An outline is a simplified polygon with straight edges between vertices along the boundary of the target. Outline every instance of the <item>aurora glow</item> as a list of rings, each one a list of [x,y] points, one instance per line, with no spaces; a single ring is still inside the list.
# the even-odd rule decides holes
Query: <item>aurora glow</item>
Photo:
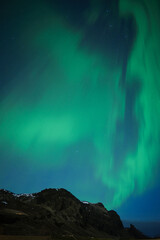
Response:
[[[17,192],[35,192],[48,187],[65,187],[82,200],[87,200],[93,202],[102,201],[108,208],[115,208],[122,212],[122,217],[126,216],[122,210],[125,204],[132,198],[141,197],[157,185],[159,181],[157,170],[159,166],[160,110],[160,44],[160,4],[158,0],[135,0],[81,1],[35,0],[34,2],[17,0],[4,5],[4,12],[2,24],[4,42],[2,48],[4,57],[1,61],[2,70],[1,79],[0,118],[0,154],[1,158],[0,179],[0,187]],[[157,218],[158,210],[153,217]]]

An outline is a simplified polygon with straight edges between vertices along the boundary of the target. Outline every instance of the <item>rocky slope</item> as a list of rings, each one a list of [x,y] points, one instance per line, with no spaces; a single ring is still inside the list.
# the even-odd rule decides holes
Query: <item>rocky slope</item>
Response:
[[[102,203],[93,204],[86,202],[82,202],[65,189],[47,189],[38,193],[17,195],[1,188],[0,193],[0,234],[13,235],[51,235],[55,237],[75,236],[96,237],[103,237],[114,236],[125,237],[132,236],[140,238],[145,237],[131,225],[131,229],[125,229],[118,215],[115,211],[107,211]]]

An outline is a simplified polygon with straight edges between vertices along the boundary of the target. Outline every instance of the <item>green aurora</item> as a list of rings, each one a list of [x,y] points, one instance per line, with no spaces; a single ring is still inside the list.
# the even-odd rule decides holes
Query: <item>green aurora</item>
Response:
[[[104,56],[102,52],[96,49],[92,51],[87,44],[83,44],[87,29],[95,25],[102,13],[103,6],[96,1],[91,1],[90,7],[83,13],[86,24],[83,28],[77,28],[66,20],[63,14],[59,14],[48,6],[47,1],[40,0],[38,4],[38,10],[36,11],[36,0],[30,15],[32,20],[21,23],[24,30],[20,34],[18,45],[22,42],[25,47],[24,52],[27,63],[19,68],[17,72],[7,84],[7,91],[1,96],[0,107],[0,144],[2,151],[7,151],[14,156],[19,156],[26,163],[37,169],[61,169],[68,163],[71,149],[81,152],[82,143],[89,142],[91,150],[86,156],[94,167],[93,175],[106,189],[104,202],[109,209],[121,206],[130,196],[141,194],[148,188],[154,185],[156,177],[155,171],[158,165],[160,126],[160,83],[159,79],[160,47],[160,34],[159,27],[160,17],[158,8],[159,0],[137,0],[133,1],[125,0],[119,0],[119,12],[115,21],[119,30],[121,18],[127,23],[131,18],[135,32],[132,45],[128,51],[126,62],[117,60],[116,53],[109,52]],[[85,165],[88,159],[81,157],[81,164]],[[28,52],[33,53],[32,58],[27,59]],[[81,179],[75,180],[77,183],[76,187],[80,186]],[[86,189],[93,183],[87,182]],[[81,196],[81,200],[88,197],[87,196]],[[79,164],[77,158],[74,165]],[[118,2],[113,1],[112,7]],[[54,182],[50,182],[54,188]],[[15,181],[11,179],[7,181]]]

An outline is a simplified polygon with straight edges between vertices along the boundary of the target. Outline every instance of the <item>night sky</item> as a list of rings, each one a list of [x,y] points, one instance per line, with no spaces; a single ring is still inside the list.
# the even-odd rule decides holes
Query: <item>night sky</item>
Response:
[[[159,174],[160,164],[160,0],[40,0],[4,0],[0,7],[0,124],[0,188],[4,188],[17,193],[28,193],[37,192],[45,188],[65,188],[70,191],[81,200],[92,202],[103,202],[107,209],[115,209],[120,215],[122,219],[130,219],[148,221],[160,221],[160,178]]]

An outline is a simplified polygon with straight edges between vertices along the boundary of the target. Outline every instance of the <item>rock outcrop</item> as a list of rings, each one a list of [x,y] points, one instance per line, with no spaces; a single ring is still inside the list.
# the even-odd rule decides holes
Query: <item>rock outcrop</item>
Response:
[[[130,230],[124,228],[119,216],[115,211],[109,211],[104,207],[102,203],[93,204],[86,202],[82,202],[65,189],[46,189],[38,193],[30,194],[20,194],[18,195],[3,189],[0,192],[0,234],[13,235],[51,235],[55,237],[75,236],[96,237],[106,237],[113,236],[117,237],[128,236],[134,236],[133,226]],[[139,232],[136,232],[136,238],[137,236]]]

